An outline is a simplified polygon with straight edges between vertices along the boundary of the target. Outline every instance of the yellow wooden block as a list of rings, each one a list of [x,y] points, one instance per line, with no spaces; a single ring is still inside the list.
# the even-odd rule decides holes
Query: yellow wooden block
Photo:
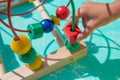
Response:
[[[36,60],[33,62],[26,65],[27,67],[33,70],[39,69],[40,68],[42,64],[42,60],[40,56],[38,54],[36,57]]]
[[[16,41],[13,39],[12,40],[10,44],[11,49],[15,52],[15,53],[23,55],[21,54],[25,54],[30,50],[31,46],[30,42],[27,36],[26,36],[22,34],[21,34],[19,35],[18,35],[20,39]]]
[[[58,18],[56,16],[52,15],[51,14],[52,21],[56,24],[60,26],[60,22]]]

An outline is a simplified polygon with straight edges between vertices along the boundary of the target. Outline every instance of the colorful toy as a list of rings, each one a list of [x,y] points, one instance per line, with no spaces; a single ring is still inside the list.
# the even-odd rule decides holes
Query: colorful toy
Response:
[[[25,80],[34,80],[39,78],[49,73],[58,69],[63,66],[79,59],[85,56],[86,54],[87,49],[85,44],[82,42],[76,42],[76,38],[79,33],[81,33],[81,30],[75,24],[75,11],[74,9],[73,0],[70,0],[72,6],[73,14],[72,18],[73,18],[71,26],[66,26],[64,29],[65,38],[63,38],[63,37],[55,24],[60,25],[60,21],[59,19],[63,20],[69,16],[69,12],[68,5],[66,6],[61,6],[57,8],[56,12],[56,16],[52,15],[51,18],[48,15],[42,6],[45,1],[46,0],[42,0],[40,3],[39,0],[28,0],[29,2],[33,2],[33,3],[35,6],[36,7],[32,9],[26,12],[25,12],[18,14],[11,14],[11,0],[7,0],[9,1],[6,1],[8,6],[7,7],[7,14],[3,12],[0,14],[7,15],[8,21],[9,24],[8,24],[1,19],[0,19],[2,24],[3,23],[6,27],[10,28],[14,35],[14,37],[11,42],[10,45],[10,46],[13,51],[13,52],[17,53],[19,58],[22,62],[26,63],[26,65],[20,67],[15,70],[17,74],[22,74]],[[47,57],[40,57],[32,46],[28,37],[22,34],[18,35],[17,35],[16,31],[23,32],[27,32],[30,39],[35,39],[44,37],[43,36],[44,32],[47,33],[52,32],[52,33],[56,39],[59,44],[59,45],[63,44],[65,44],[61,46],[59,50],[58,50],[52,54],[47,55]],[[27,30],[21,30],[16,28],[12,25],[11,16],[18,16],[26,14],[31,12],[36,9],[38,9],[40,13],[43,18],[43,20],[42,20],[38,23],[29,24],[27,27]],[[21,76],[14,75],[13,73],[9,72],[1,77],[0,79],[7,80],[8,78],[12,80],[21,80]],[[49,60],[52,59],[54,60]],[[56,60],[58,61],[53,61]],[[12,77],[9,77],[10,76]]]

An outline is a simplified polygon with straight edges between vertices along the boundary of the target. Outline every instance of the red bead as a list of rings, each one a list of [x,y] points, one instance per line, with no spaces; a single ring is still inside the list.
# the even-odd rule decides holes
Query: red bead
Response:
[[[71,25],[66,27],[63,29],[65,35],[67,39],[70,44],[74,44],[76,42],[76,38],[78,34],[82,32],[79,28],[80,27],[76,26],[75,27],[74,31],[72,31],[72,26]]]
[[[61,19],[64,19],[68,17],[69,15],[69,9],[65,6],[59,6],[56,10],[56,16]]]

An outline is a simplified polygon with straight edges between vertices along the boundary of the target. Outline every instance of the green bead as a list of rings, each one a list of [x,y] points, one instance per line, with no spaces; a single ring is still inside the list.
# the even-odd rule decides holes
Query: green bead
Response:
[[[29,24],[27,27],[27,29],[31,31],[31,32],[28,33],[29,37],[32,39],[34,39],[42,37],[44,32],[42,27],[40,23],[37,23],[33,24]]]
[[[31,48],[26,54],[22,55],[18,55],[18,57],[22,62],[27,63],[32,63],[36,58],[36,51],[34,50],[35,49],[31,47]]]
[[[66,48],[71,51],[73,51],[77,50],[80,46],[79,42],[77,42],[73,44],[70,44],[66,39],[65,44]]]

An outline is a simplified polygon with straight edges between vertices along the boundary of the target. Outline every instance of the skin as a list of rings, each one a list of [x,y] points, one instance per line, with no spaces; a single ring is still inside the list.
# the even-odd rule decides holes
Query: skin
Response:
[[[115,2],[109,4],[109,8],[110,8],[111,13],[110,15],[106,7],[105,3],[92,2],[88,1],[86,2],[82,5],[76,10],[76,23],[78,26],[78,21],[81,17],[82,18],[82,22],[84,27],[84,31],[82,33],[78,34],[77,39],[77,41],[79,41],[88,37],[90,34],[92,32],[97,28],[106,24],[107,24],[112,21],[120,17],[120,0],[116,0]],[[72,21],[71,17],[66,23],[64,26],[66,26],[71,25]]]

